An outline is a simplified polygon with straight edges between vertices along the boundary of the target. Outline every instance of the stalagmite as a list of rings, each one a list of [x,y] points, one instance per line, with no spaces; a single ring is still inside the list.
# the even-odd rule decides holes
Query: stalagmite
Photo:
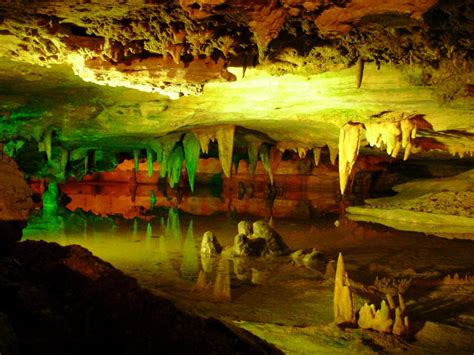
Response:
[[[348,122],[340,129],[339,144],[339,168],[340,190],[342,195],[344,195],[345,190],[349,177],[358,155],[360,143],[360,136],[363,126],[359,123]]]
[[[133,150],[134,162],[134,170],[137,171],[138,171],[139,167],[140,151],[141,150]]]
[[[330,145],[328,145],[328,148],[330,156],[330,161],[332,165],[334,165],[336,164],[336,160],[338,152],[338,148]]]
[[[313,149],[314,158],[315,166],[318,166],[320,161],[321,156],[321,152],[322,148],[318,147],[317,147]]]
[[[249,171],[251,178],[254,174],[256,169],[258,158],[258,153],[261,142],[251,142],[253,143],[249,143],[248,149],[249,165]]]
[[[272,185],[274,183],[272,170],[270,162],[270,147],[269,145],[264,143],[260,146],[259,151],[260,160],[262,161],[262,164],[264,168],[268,174]]]
[[[235,126],[226,126],[218,127],[216,131],[216,139],[218,143],[219,159],[224,173],[226,177],[230,177],[231,173],[232,161],[233,146],[234,142],[234,136]]]
[[[185,163],[188,175],[189,184],[192,192],[194,192],[194,186],[195,176],[199,160],[200,152],[200,143],[193,133],[187,133],[183,140]]]
[[[153,150],[149,149],[146,150],[147,156],[147,165],[148,175],[150,178],[153,174]]]
[[[335,279],[334,304],[334,311],[335,321],[337,325],[354,325],[356,321],[355,316],[353,297],[351,292],[349,280],[348,276],[345,270],[342,254],[339,253],[337,264]]]
[[[393,321],[390,316],[390,310],[385,301],[382,301],[380,309],[376,310],[375,306],[373,304],[369,306],[366,302],[359,312],[359,317],[358,324],[360,328],[365,329],[372,329],[380,332],[391,333]]]
[[[217,270],[217,274],[215,283],[213,293],[216,299],[224,301],[231,301],[230,278],[230,274],[229,259],[221,258],[219,262]]]

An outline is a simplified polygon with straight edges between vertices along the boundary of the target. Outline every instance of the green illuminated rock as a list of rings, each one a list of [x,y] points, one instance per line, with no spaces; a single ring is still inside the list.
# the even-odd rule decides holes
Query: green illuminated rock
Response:
[[[183,159],[184,161],[184,153],[182,145],[176,145],[170,155],[168,162],[168,171],[169,183],[172,189],[179,181],[181,174]]]
[[[153,150],[149,149],[146,150],[147,154],[147,162],[148,176],[151,177],[153,173]]]
[[[162,159],[160,169],[160,177],[164,178],[167,175],[169,166],[168,161],[172,152],[176,142],[176,138],[173,136],[168,136],[161,138],[162,148]]]
[[[56,182],[50,182],[48,186],[48,188],[43,194],[43,215],[47,216],[49,215],[53,215],[57,212],[58,206],[58,199],[59,193],[58,186]]]
[[[185,135],[183,141],[184,151],[185,163],[188,175],[189,183],[192,192],[194,192],[194,186],[195,176],[198,164],[200,153],[200,143],[193,133],[189,133]]]

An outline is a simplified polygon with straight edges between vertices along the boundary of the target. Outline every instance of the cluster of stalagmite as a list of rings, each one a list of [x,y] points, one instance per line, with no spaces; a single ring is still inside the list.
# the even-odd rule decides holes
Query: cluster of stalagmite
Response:
[[[406,314],[406,309],[404,300],[401,294],[399,294],[399,306],[396,306],[394,301],[391,295],[387,294],[387,303],[383,300],[381,303],[380,309],[376,309],[375,305],[365,303],[363,307],[360,309],[358,323],[359,327],[363,329],[370,329],[385,333],[392,333],[399,336],[407,335],[409,328],[409,320]]]
[[[376,309],[375,305],[365,303],[363,307],[359,310],[357,323],[353,297],[348,276],[345,270],[343,258],[341,253],[339,253],[335,277],[334,306],[334,314],[336,324],[342,326],[355,326],[356,324],[362,329],[370,329],[385,333],[392,333],[399,336],[403,336],[407,334],[409,330],[409,322],[403,297],[399,293],[399,305],[396,306],[391,294],[386,294],[387,302],[383,301],[381,303],[380,309]]]
[[[447,285],[461,285],[474,284],[474,276],[468,275],[462,277],[458,274],[456,272],[453,276],[449,275],[443,278],[442,283],[442,284]]]

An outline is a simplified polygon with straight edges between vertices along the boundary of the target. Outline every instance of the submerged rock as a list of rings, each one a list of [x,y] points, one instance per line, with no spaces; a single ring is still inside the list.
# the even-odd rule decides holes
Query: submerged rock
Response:
[[[233,256],[264,256],[267,249],[267,243],[265,239],[261,238],[250,238],[243,234],[239,234],[234,237]]]
[[[253,238],[261,238],[265,239],[267,246],[265,251],[265,255],[272,255],[276,256],[289,254],[290,250],[282,238],[267,222],[263,221],[258,221],[253,223]]]
[[[201,254],[203,254],[209,256],[214,256],[220,254],[222,250],[222,247],[215,236],[212,231],[208,231],[203,234],[203,236],[201,244]]]
[[[252,223],[247,221],[242,221],[238,223],[238,233],[243,235],[248,236],[252,235],[253,232]]]

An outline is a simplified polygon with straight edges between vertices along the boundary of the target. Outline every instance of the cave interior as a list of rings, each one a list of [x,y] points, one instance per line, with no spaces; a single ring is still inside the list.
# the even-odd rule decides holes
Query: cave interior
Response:
[[[79,0],[11,0],[0,2],[0,354],[80,354],[93,351],[127,353],[288,353],[293,354],[398,352],[471,354],[474,349],[474,119],[474,2],[467,0]]]

